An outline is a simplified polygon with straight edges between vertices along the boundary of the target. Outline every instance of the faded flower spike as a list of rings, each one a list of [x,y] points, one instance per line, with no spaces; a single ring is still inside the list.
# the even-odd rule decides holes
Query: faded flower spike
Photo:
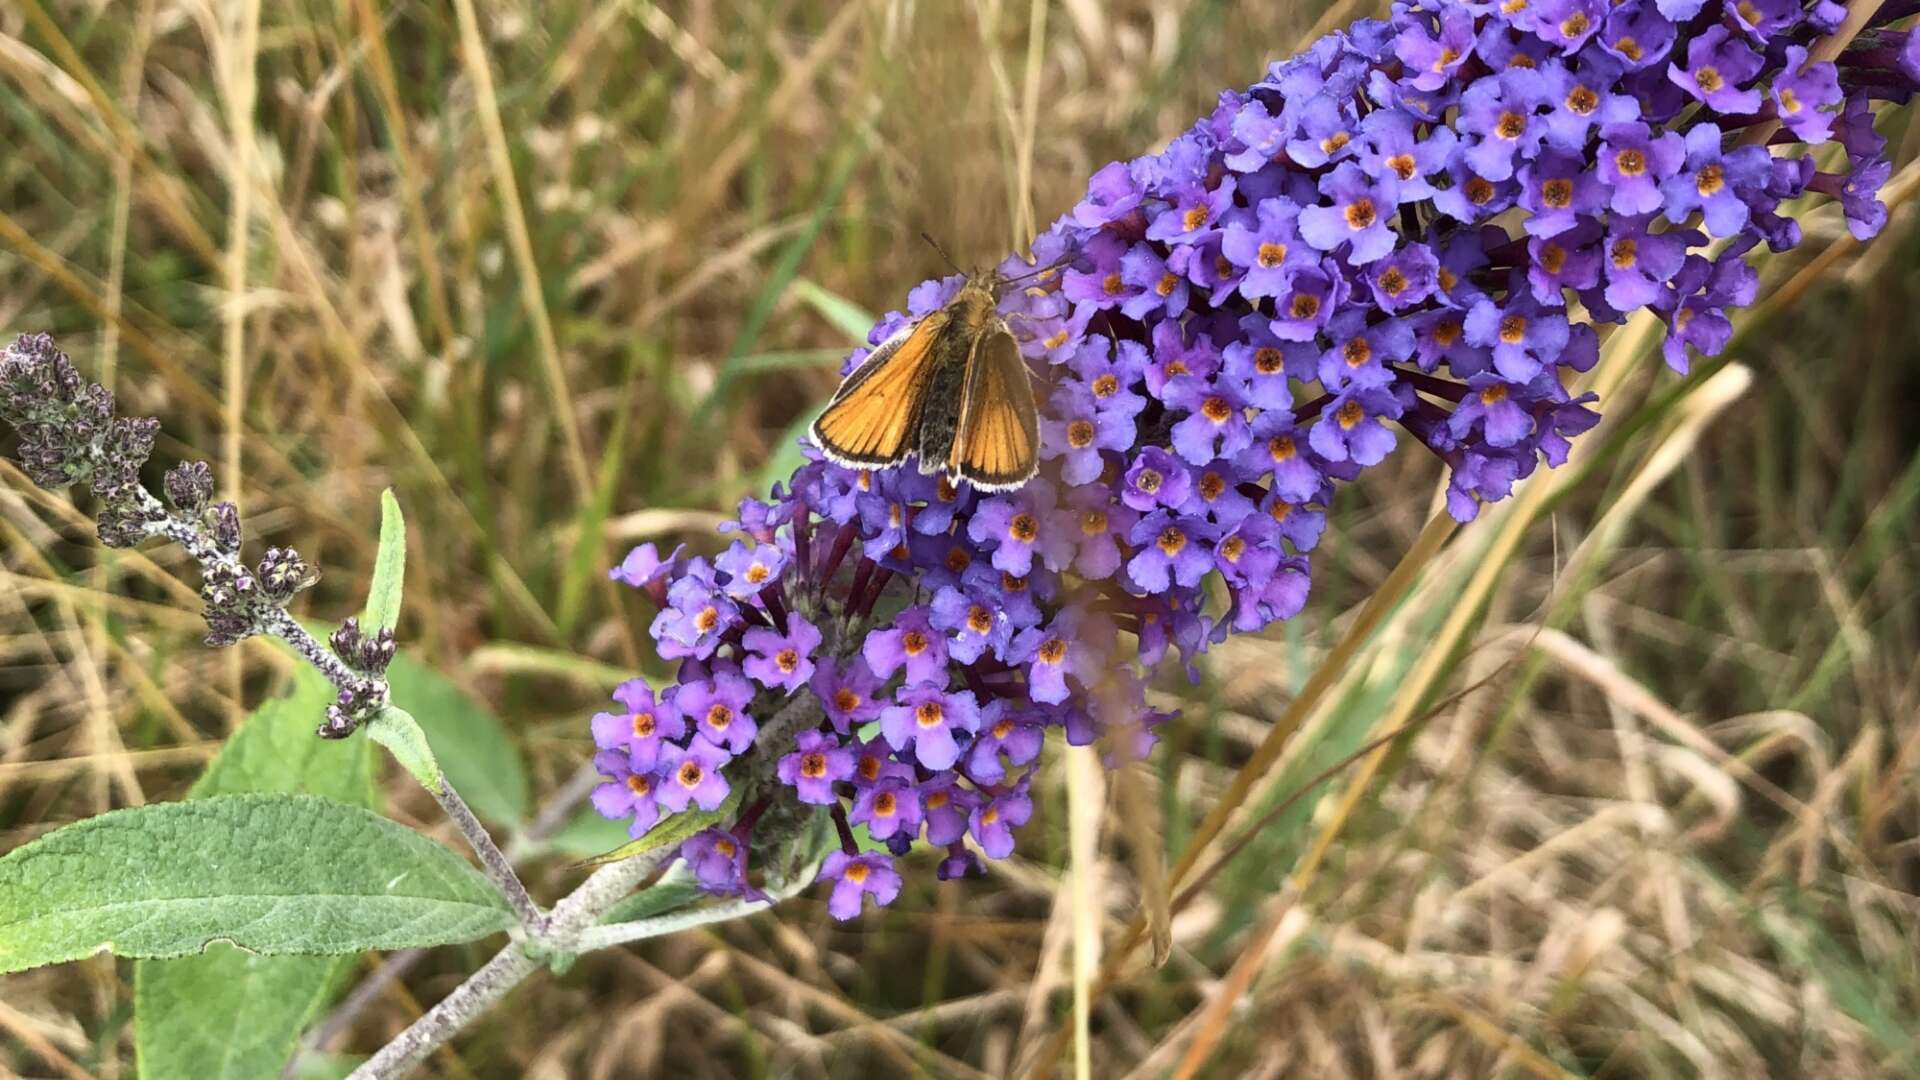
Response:
[[[1871,103],[1910,98],[1920,81],[1915,38],[1883,29],[1914,6],[1888,3],[1837,61],[1810,59],[1848,13],[1833,1],[1575,0],[1511,4],[1423,0],[1328,35],[1218,106],[1159,153],[1099,169],[1081,201],[1000,272],[1063,263],[1000,302],[1041,388],[1042,475],[1017,491],[988,495],[898,469],[858,472],[813,459],[767,502],[744,502],[731,549],[712,559],[638,548],[614,574],[654,600],[657,651],[682,665],[672,685],[628,684],[593,726],[607,783],[595,803],[642,835],[666,814],[731,793],[739,812],[684,851],[708,889],[745,896],[796,807],[830,814],[842,849],[824,862],[836,918],[899,893],[892,860],[922,841],[940,850],[943,878],[1007,855],[1032,808],[1026,782],[1047,730],[1143,753],[1164,716],[1146,706],[1145,679],[1164,660],[1295,615],[1308,597],[1310,564],[1334,492],[1410,438],[1448,465],[1447,510],[1464,522],[1597,423],[1596,399],[1565,387],[1599,358],[1596,327],[1650,309],[1665,325],[1664,359],[1676,370],[1727,345],[1730,309],[1752,302],[1758,283],[1747,252],[1794,247],[1801,233],[1781,204],[1814,193],[1834,198],[1856,236],[1872,235],[1886,218],[1876,193],[1889,174]],[[874,343],[947,302],[960,281],[926,281],[869,336]],[[1831,141],[1839,153],[1775,157],[1771,148]]]

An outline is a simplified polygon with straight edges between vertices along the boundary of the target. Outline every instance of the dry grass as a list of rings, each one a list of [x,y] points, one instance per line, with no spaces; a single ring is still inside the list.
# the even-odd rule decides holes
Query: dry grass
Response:
[[[715,514],[785,470],[792,427],[829,388],[852,308],[883,311],[937,264],[914,236],[927,229],[965,261],[994,253],[1067,206],[1090,169],[1166,137],[1290,46],[1319,10],[1205,0],[888,2],[214,3],[209,0],[14,0],[0,24],[0,328],[53,330],[80,362],[166,426],[160,458],[240,456],[253,543],[293,543],[328,572],[307,610],[335,618],[358,605],[380,487],[396,485],[416,532],[405,639],[507,717],[545,794],[574,774],[606,672],[649,663],[627,602],[600,588],[600,567],[642,538],[707,538]],[[1112,1076],[1920,1076],[1920,792],[1920,480],[1911,338],[1920,274],[1909,214],[1870,250],[1836,247],[1837,219],[1813,213],[1808,251],[1767,269],[1794,300],[1748,328],[1731,368],[1684,385],[1646,358],[1618,366],[1607,428],[1514,544],[1480,615],[1444,623],[1510,510],[1460,534],[1250,791],[1254,833],[1174,916],[1168,965],[1109,955],[1121,978],[1087,1007],[1091,1069]],[[1066,770],[1053,762],[1023,855],[986,882],[936,886],[927,865],[888,914],[839,926],[808,896],[769,916],[585,959],[567,976],[537,981],[431,1066],[444,1076],[1007,1074],[1073,1022],[1072,941],[1103,928],[1110,946],[1136,911],[1132,818],[1108,812],[1074,873],[1101,910],[1072,904]],[[267,650],[242,653],[240,678],[196,643],[191,574],[174,552],[101,553],[75,512],[0,466],[0,850],[108,807],[179,796],[215,743],[278,678]],[[1283,633],[1222,648],[1199,685],[1163,687],[1186,711],[1148,783],[1176,854],[1421,528],[1439,470],[1410,452],[1341,505],[1308,614]],[[131,1075],[130,992],[113,961],[0,977],[0,1073],[102,1077]],[[452,986],[478,959],[450,949],[409,968],[329,1049],[365,1053]],[[396,777],[392,812],[429,822],[433,806]],[[550,857],[531,876],[550,897],[575,875]],[[231,62],[256,49],[257,108]],[[1888,125],[1904,160],[1917,138],[1904,115]],[[1371,756],[1368,739],[1415,721]]]

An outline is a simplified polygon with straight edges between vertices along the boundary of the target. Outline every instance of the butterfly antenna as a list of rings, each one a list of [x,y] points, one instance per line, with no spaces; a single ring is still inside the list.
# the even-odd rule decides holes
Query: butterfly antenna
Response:
[[[932,247],[956,272],[965,273],[939,243],[923,230],[920,234],[922,239]]]

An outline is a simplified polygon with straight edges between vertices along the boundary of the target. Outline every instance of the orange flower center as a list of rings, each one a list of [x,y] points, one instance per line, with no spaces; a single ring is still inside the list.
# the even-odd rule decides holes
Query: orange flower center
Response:
[[[1224,423],[1232,416],[1233,411],[1230,405],[1224,398],[1217,396],[1210,396],[1202,402],[1201,412],[1206,418],[1217,425]]]
[[[810,779],[817,779],[826,775],[827,769],[827,756],[823,753],[816,750],[803,754],[800,765],[800,771],[801,775]]]
[[[1704,65],[1695,72],[1695,79],[1697,84],[1702,91],[1709,94],[1714,93],[1724,85],[1724,79],[1715,67],[1708,65]]]
[[[792,674],[800,664],[800,656],[796,650],[790,648],[779,651],[774,658],[776,666],[783,674]]]
[[[1336,420],[1343,429],[1350,430],[1361,422],[1366,417],[1363,408],[1355,401],[1348,401],[1336,413]]]
[[[970,606],[965,623],[967,629],[976,634],[985,634],[991,629],[994,615],[986,608],[977,604]]]
[[[1185,231],[1190,232],[1200,228],[1206,223],[1209,211],[1207,207],[1203,205],[1190,208],[1183,214],[1182,223]]]
[[[1263,346],[1255,350],[1254,359],[1254,368],[1260,375],[1272,375],[1281,371],[1284,365],[1283,353],[1279,348],[1271,346]]]
[[[1270,456],[1275,463],[1283,463],[1292,459],[1297,455],[1297,444],[1291,435],[1279,435],[1270,439],[1268,445]]]
[[[730,724],[734,715],[732,709],[724,704],[716,703],[709,710],[706,716],[706,721],[709,726],[717,730],[725,730]]]
[[[1646,160],[1644,155],[1640,150],[1633,148],[1620,150],[1616,155],[1616,167],[1620,174],[1624,176],[1636,177],[1644,174],[1646,170]]]
[[[1371,358],[1371,346],[1365,339],[1356,337],[1346,343],[1342,351],[1345,362],[1351,368],[1358,368],[1365,365]]]
[[[719,620],[719,614],[715,606],[708,605],[697,614],[694,621],[696,629],[702,633],[710,632],[716,627]]]
[[[641,739],[652,737],[657,727],[654,714],[650,712],[636,712],[630,715],[631,728],[633,737]]]
[[[1136,478],[1135,485],[1138,489],[1149,494],[1157,492],[1162,482],[1162,478],[1159,472],[1153,469],[1143,469]]]
[[[1244,539],[1237,535],[1228,537],[1220,546],[1218,553],[1230,563],[1236,563],[1243,553],[1245,546]]]
[[[1012,539],[1022,543],[1030,543],[1036,538],[1038,526],[1037,521],[1031,514],[1023,512],[1014,516],[1009,523],[1008,534]]]
[[[1187,543],[1187,537],[1177,526],[1169,526],[1160,533],[1155,542],[1157,547],[1166,555],[1170,557],[1177,555],[1183,550]]]
[[[636,774],[628,777],[626,781],[626,785],[632,793],[638,796],[647,796],[651,791],[653,786],[650,777]]]
[[[1377,278],[1377,283],[1383,292],[1390,296],[1398,296],[1408,288],[1409,283],[1403,272],[1396,267],[1390,267]]]
[[[1310,294],[1301,293],[1294,296],[1289,307],[1289,313],[1295,320],[1303,320],[1315,317],[1320,309],[1320,299]]]
[[[687,761],[680,766],[676,773],[676,780],[685,788],[691,789],[699,786],[703,779],[704,771],[697,762]]]
[[[1566,250],[1556,243],[1548,243],[1541,248],[1540,259],[1541,266],[1550,274],[1558,274],[1564,265],[1567,255]]]
[[[1282,264],[1288,252],[1286,244],[1275,242],[1263,242],[1258,249],[1256,259],[1259,266],[1264,269],[1272,269]]]
[[[1051,665],[1056,665],[1063,661],[1067,652],[1067,644],[1063,639],[1053,638],[1042,643],[1037,652],[1038,658],[1044,663]]]
[[[1484,205],[1494,197],[1495,187],[1490,181],[1478,176],[1473,176],[1464,184],[1464,190],[1470,202],[1476,205]]]
[[[851,712],[862,704],[863,698],[849,688],[843,687],[835,691],[833,699],[836,709],[842,712]]]
[[[1105,398],[1117,393],[1120,387],[1117,377],[1110,373],[1104,373],[1094,379],[1091,385],[1091,390],[1097,398]]]
[[[1503,317],[1498,326],[1498,337],[1504,344],[1519,344],[1524,341],[1527,324],[1526,318],[1519,315],[1508,315]]]
[[[1086,510],[1081,517],[1081,530],[1084,535],[1097,535],[1105,532],[1108,527],[1108,516],[1104,510]]]
[[[1618,239],[1613,245],[1611,251],[1611,261],[1617,269],[1625,270],[1634,266],[1637,261],[1637,242],[1633,237]]]
[[[1084,449],[1093,443],[1095,435],[1095,427],[1091,421],[1084,419],[1076,419],[1068,424],[1066,431],[1067,440],[1070,446],[1075,449]]]
[[[1492,406],[1506,399],[1508,395],[1508,390],[1504,384],[1496,383],[1483,388],[1480,392],[1479,396],[1483,405]]]
[[[1724,186],[1724,172],[1722,166],[1715,164],[1711,164],[1701,169],[1696,179],[1696,188],[1702,196],[1709,196],[1715,194]]]
[[[1178,285],[1178,278],[1170,272],[1164,274],[1154,287],[1156,294],[1162,297],[1170,296]]]
[[[1344,213],[1345,219],[1352,230],[1359,231],[1370,227],[1376,223],[1376,211],[1374,203],[1370,198],[1362,197],[1348,205]]]
[[[1527,122],[1525,116],[1519,113],[1511,111],[1505,111],[1500,114],[1495,126],[1495,132],[1498,137],[1508,140],[1518,139],[1525,131]]]
[[[1546,206],[1557,209],[1564,209],[1571,204],[1573,193],[1573,185],[1571,179],[1561,178],[1547,180],[1542,189],[1542,201]]]
[[[1448,319],[1437,324],[1433,330],[1433,337],[1436,343],[1443,348],[1450,347],[1459,340],[1463,331],[1462,323],[1456,319]]]
[[[918,706],[915,712],[915,720],[918,726],[924,729],[939,727],[944,721],[944,710],[942,704],[937,701],[929,701]]]
[[[926,651],[930,646],[930,641],[927,635],[921,631],[914,629],[902,634],[902,649],[908,657],[917,657]]]

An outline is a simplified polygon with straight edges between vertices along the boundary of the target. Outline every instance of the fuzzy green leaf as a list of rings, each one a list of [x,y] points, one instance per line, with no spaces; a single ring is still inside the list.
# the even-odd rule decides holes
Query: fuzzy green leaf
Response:
[[[363,632],[371,634],[383,628],[392,630],[397,624],[402,604],[406,547],[405,524],[401,510],[391,488],[382,492],[382,524],[367,604],[361,620]]]
[[[210,942],[224,940],[259,954],[339,954],[466,942],[506,929],[512,920],[505,902],[477,872],[450,851],[425,837],[361,808],[312,795],[240,794],[119,810],[71,824],[0,857],[0,973],[67,961],[104,951],[130,957],[167,958],[199,952]]]
[[[480,817],[505,824],[520,824],[528,814],[529,784],[521,755],[500,719],[485,705],[418,660],[404,654],[395,658],[387,673],[393,701],[405,707],[423,731],[446,778]]]
[[[417,721],[404,709],[389,704],[364,725],[367,735],[387,748],[397,762],[431,793],[438,795],[443,791],[443,773],[426,735]]]
[[[151,1080],[235,1080],[278,1074],[303,1032],[356,962],[353,956],[261,956],[217,942],[200,955],[137,962],[134,969],[136,1049],[141,1077]],[[263,703],[229,740],[190,791],[190,799],[262,790],[307,793],[365,806],[373,804],[371,745],[364,740],[326,741],[314,736],[315,719],[332,699],[333,688],[311,668],[297,667],[292,694]]]

